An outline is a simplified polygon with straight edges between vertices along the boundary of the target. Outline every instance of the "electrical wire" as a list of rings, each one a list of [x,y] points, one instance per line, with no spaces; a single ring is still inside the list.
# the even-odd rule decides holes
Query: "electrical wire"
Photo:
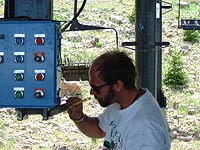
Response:
[[[72,25],[73,21],[77,19],[80,14],[83,10],[87,1],[88,0],[84,0],[80,8],[76,14],[74,15],[73,19],[66,24],[60,31],[61,31],[61,33],[65,31],[70,25],[71,23]],[[62,24],[61,26],[63,26]]]

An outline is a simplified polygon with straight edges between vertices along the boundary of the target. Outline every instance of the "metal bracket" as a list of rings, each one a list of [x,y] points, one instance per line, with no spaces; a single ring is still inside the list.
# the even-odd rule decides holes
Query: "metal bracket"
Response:
[[[57,106],[56,106],[53,108],[48,109],[30,108],[19,108],[15,109],[17,110],[17,119],[18,121],[22,121],[26,115],[41,114],[43,118],[43,120],[48,120],[49,117],[56,115],[63,112],[67,110],[67,107],[65,103],[64,104]]]
[[[57,106],[48,110],[48,116],[53,116],[63,112],[67,110],[67,107],[65,102],[64,104]]]
[[[181,24],[182,25],[178,26],[184,30],[200,30],[200,20],[192,19],[193,20],[185,19],[181,19]]]
[[[157,46],[161,46],[159,47],[164,48],[170,46],[170,42],[156,42],[155,45]]]
[[[152,49],[157,49],[164,48],[170,46],[170,42],[155,42],[155,46],[159,46],[159,48],[149,48]],[[122,47],[123,47],[133,50],[137,50],[129,47],[131,46],[135,46],[138,44],[135,42],[122,42]]]
[[[17,111],[17,120],[22,121],[23,120],[25,115],[40,114],[43,116],[43,120],[47,120],[49,116],[48,113],[48,109],[44,109],[34,108],[18,108],[16,109]]]
[[[163,1],[161,1],[165,4],[168,4],[166,5],[162,5],[162,7],[161,8],[166,10],[168,11],[163,12],[164,15],[166,13],[172,11],[172,3],[167,2]],[[168,10],[169,8],[171,10]]]
[[[75,21],[74,19],[71,25],[70,30],[71,31],[86,30],[97,30],[100,29],[98,30],[106,29],[108,28],[98,26],[86,25],[80,24],[77,19]]]
[[[180,7],[181,3],[180,5],[180,0],[179,1],[178,6],[179,4],[178,9],[178,28],[185,30],[200,30],[200,19],[182,19],[181,16],[181,5]]]

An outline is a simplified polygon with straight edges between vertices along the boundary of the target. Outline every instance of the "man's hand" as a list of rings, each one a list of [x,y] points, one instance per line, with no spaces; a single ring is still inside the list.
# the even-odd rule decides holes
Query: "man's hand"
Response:
[[[69,117],[73,120],[78,120],[83,117],[83,104],[81,103],[77,105],[73,105],[73,104],[78,102],[82,100],[81,99],[76,97],[70,97],[66,102],[67,107],[68,107],[67,111],[69,115]]]

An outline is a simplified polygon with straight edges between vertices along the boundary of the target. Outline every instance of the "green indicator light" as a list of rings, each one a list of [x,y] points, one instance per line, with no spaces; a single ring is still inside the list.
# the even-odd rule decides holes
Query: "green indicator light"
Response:
[[[23,98],[23,91],[16,91],[15,93],[15,97],[18,98]]]
[[[21,73],[16,73],[15,76],[15,80],[18,81],[22,81],[23,79],[23,74]]]

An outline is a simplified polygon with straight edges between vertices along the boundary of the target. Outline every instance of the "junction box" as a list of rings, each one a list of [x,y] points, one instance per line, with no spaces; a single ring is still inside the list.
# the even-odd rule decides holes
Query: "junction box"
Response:
[[[28,108],[37,112],[36,110],[44,114],[43,118],[48,117],[48,109],[60,105],[60,101],[59,88],[57,83],[58,77],[57,65],[58,66],[59,57],[58,53],[60,49],[60,43],[61,37],[58,31],[59,26],[59,22],[47,21],[4,21],[0,21],[0,87],[0,107],[8,107],[17,108],[23,111],[19,111],[19,115],[18,117],[22,119],[24,111],[27,111]]]
[[[84,70],[84,78],[87,74],[87,70],[84,68],[80,70],[80,67],[63,66],[61,58],[61,25],[60,21],[53,21],[53,0],[4,0],[4,18],[0,18],[0,92],[0,107],[16,108],[17,112],[17,116],[18,120],[22,120],[25,115],[34,114],[42,114],[44,121],[49,117],[67,110],[66,104],[61,103],[61,94],[60,89],[61,77],[67,78],[69,80],[77,80],[83,77],[81,70]]]

